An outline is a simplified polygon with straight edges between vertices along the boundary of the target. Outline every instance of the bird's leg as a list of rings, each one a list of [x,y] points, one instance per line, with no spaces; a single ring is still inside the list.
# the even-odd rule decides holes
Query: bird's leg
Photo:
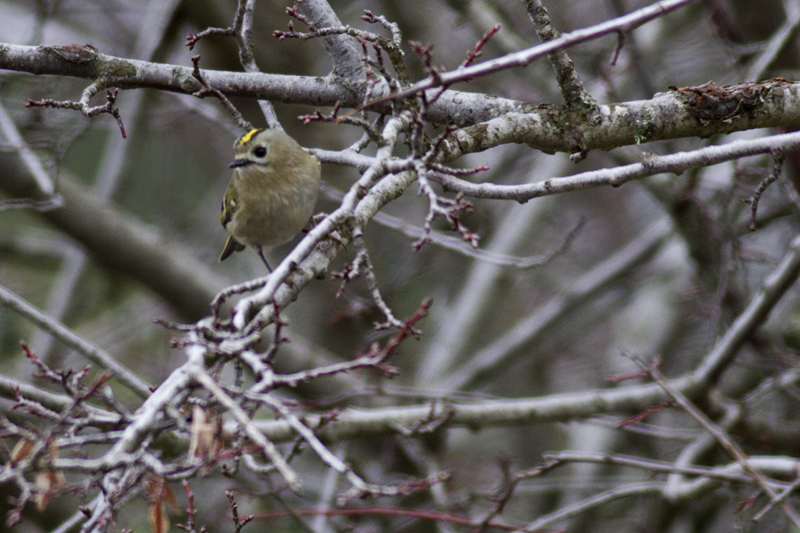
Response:
[[[265,265],[269,273],[272,273],[272,270],[264,256],[261,248],[257,248],[256,251],[258,255],[261,259]]]

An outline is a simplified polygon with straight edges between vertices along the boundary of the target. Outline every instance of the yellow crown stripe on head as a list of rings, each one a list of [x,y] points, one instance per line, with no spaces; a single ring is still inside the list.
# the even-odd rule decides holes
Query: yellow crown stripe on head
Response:
[[[251,140],[252,136],[256,134],[259,130],[260,129],[253,129],[247,133],[243,136],[241,138],[239,142],[239,146],[243,145]]]

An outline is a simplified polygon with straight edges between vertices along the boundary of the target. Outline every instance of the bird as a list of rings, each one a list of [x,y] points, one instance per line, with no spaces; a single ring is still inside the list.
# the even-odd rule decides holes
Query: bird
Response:
[[[237,139],[234,144],[234,161],[228,166],[234,170],[222,201],[220,221],[228,236],[219,259],[220,263],[234,253],[252,247],[271,274],[272,270],[264,255],[263,249],[285,243],[302,230],[311,217],[317,200],[321,175],[321,167],[316,157],[308,153],[290,136],[276,129],[253,129]]]

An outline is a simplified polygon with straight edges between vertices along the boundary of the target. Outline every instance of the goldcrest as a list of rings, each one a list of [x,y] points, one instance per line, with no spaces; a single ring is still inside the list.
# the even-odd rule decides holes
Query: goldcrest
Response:
[[[271,269],[264,256],[262,248],[276,246],[286,242],[303,229],[313,213],[318,193],[321,173],[320,164],[316,157],[305,152],[297,142],[283,132],[270,129],[255,129],[238,138],[234,145],[235,160],[228,166],[234,170],[223,200],[220,221],[229,234],[219,259],[223,261],[233,253],[244,250],[247,245],[255,250],[271,273]]]

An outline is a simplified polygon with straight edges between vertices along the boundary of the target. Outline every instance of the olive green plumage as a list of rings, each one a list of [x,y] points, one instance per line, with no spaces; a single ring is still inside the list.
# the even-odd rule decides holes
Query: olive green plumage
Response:
[[[313,213],[318,193],[321,172],[319,160],[305,152],[296,141],[284,133],[276,130],[256,129],[240,137],[234,144],[235,160],[230,166],[234,171],[223,200],[220,221],[229,234],[219,260],[223,261],[233,253],[243,250],[247,246],[253,247],[271,272],[261,248],[276,246],[289,240],[303,228]]]

